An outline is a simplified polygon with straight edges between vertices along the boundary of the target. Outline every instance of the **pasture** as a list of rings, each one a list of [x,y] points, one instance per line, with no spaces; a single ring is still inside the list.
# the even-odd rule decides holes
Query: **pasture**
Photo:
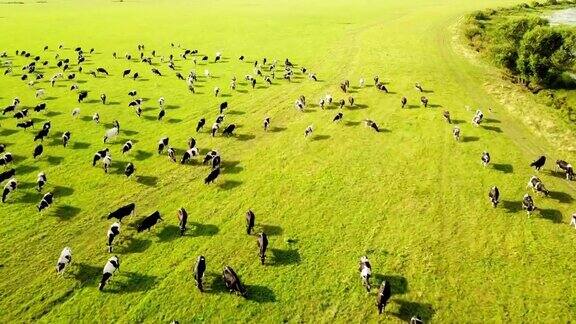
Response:
[[[0,52],[6,51],[14,72],[0,76],[0,107],[6,107],[17,96],[35,123],[34,129],[21,130],[10,113],[0,117],[0,141],[13,155],[18,187],[0,207],[0,321],[5,322],[233,322],[405,322],[417,314],[427,322],[564,322],[576,320],[576,264],[573,259],[576,231],[568,225],[575,210],[576,186],[552,169],[556,158],[576,162],[576,154],[556,146],[553,138],[540,136],[524,125],[513,106],[520,101],[501,101],[485,88],[496,73],[464,52],[457,36],[459,18],[476,9],[517,4],[519,0],[359,1],[328,0],[102,1],[0,2]],[[107,213],[134,201],[136,214],[124,220],[112,254],[106,250]],[[158,139],[167,136],[180,158],[194,136],[202,155],[185,166],[157,153]],[[50,62],[38,68],[46,77],[32,88],[19,77],[31,59],[15,55],[15,50],[26,50]],[[255,233],[267,232],[270,242],[266,264],[260,265],[255,235],[246,235],[244,215],[249,208],[256,214]],[[276,77],[270,86],[259,77],[254,89],[244,79],[264,57],[278,60]],[[528,164],[543,153],[549,160],[539,176],[551,192],[547,198],[533,194],[525,185],[535,172]],[[220,276],[225,265],[233,266],[248,290],[247,299],[227,292]],[[234,136],[210,135],[209,130],[223,101],[229,104],[223,125],[237,124]],[[203,184],[211,168],[200,161],[213,148],[222,156],[222,173],[214,184]],[[337,100],[353,95],[356,105],[343,107],[343,121],[332,123],[338,105],[320,109],[317,102],[329,93]],[[103,292],[97,289],[105,262],[115,253],[123,264]],[[358,260],[365,254],[371,259],[374,289],[368,294],[359,281]],[[392,297],[384,315],[378,315],[375,305],[377,287],[383,279],[392,284]],[[33,160],[34,135],[48,119],[53,124],[41,157]],[[58,80],[52,88],[48,79],[61,70],[55,66],[57,56],[70,59],[75,80]],[[198,255],[206,256],[205,293],[200,293],[194,284],[193,267]],[[94,152],[109,147],[113,159],[109,173],[91,165]],[[164,220],[149,232],[136,233],[135,224],[158,209]],[[64,246],[72,247],[73,262],[61,277],[53,268]],[[521,204],[523,195],[530,192],[541,211],[528,217]],[[183,206],[189,212],[188,231],[180,238],[176,211]],[[175,73],[187,75],[193,69],[199,76],[193,95]],[[46,191],[54,192],[54,204],[40,214],[36,206]],[[104,145],[102,137],[116,119],[121,125],[119,136]],[[495,209],[486,196],[494,185],[499,186],[503,202]],[[297,66],[291,83],[281,78],[286,57]],[[131,89],[143,100],[141,118],[129,106]],[[144,44],[146,56],[154,49],[153,66],[140,62],[137,45]],[[83,72],[77,72],[75,47],[86,51]],[[35,190],[37,173],[45,171],[48,181],[42,193]],[[483,109],[486,119],[478,128],[470,123],[476,109]],[[184,49],[199,49],[197,63],[179,56]],[[89,92],[87,100],[79,104],[72,83]],[[166,117],[158,122],[158,98],[165,97]],[[122,174],[128,161],[134,163],[137,171],[129,180]],[[308,102],[303,113],[294,108],[294,101],[303,94]],[[479,160],[483,151],[489,151],[493,161],[485,168]],[[373,76],[386,83],[388,94],[374,88]],[[135,142],[132,151],[124,156],[120,151],[127,140]],[[121,77],[126,68],[141,75],[137,80]],[[352,89],[344,95],[338,84],[348,78]],[[72,134],[67,148],[61,145],[61,135],[67,130]],[[379,123],[380,133],[364,125],[365,118]],[[454,125],[463,130],[460,143],[451,136]],[[318,75],[315,82],[299,71],[301,66]],[[45,113],[31,111],[40,101],[48,103]],[[207,121],[203,131],[196,134],[196,123],[204,116]],[[174,54],[175,72],[161,58]],[[103,66],[110,76],[87,74]],[[442,111],[449,110],[454,124],[444,122]],[[421,94],[431,100],[428,109],[419,104]],[[261,124],[267,115],[272,121],[266,133]],[[306,139],[303,130],[314,124],[314,133]],[[233,75],[239,80],[235,91],[228,86]],[[399,108],[402,96],[408,97],[408,109]],[[34,97],[37,88],[45,89],[44,99]],[[222,51],[222,59],[214,64],[214,53]],[[422,94],[413,87],[418,81],[425,88]],[[99,100],[101,92],[108,96],[105,106]],[[162,71],[162,77],[151,74],[152,67]],[[79,107],[80,115],[73,119],[72,110]],[[216,86],[222,90],[217,98],[212,92]],[[366,79],[366,87],[359,87],[359,78]],[[91,119],[98,112],[100,124]]]

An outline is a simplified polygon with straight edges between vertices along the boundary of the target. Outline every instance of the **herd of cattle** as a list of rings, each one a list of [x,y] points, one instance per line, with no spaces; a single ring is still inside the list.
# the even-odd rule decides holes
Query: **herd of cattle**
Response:
[[[69,83],[70,92],[81,105],[91,93],[76,82],[81,74],[106,77],[111,75],[106,68],[100,67],[90,71],[83,70],[84,62],[93,57],[94,48],[86,52],[79,46],[73,52],[74,58],[64,57],[67,50],[60,45],[51,64],[47,57],[50,52],[47,45],[44,49],[43,56],[20,50],[15,51],[16,56],[27,62],[20,67],[21,74],[16,73],[18,67],[7,52],[0,53],[5,77],[18,77],[28,85],[40,102],[26,108],[16,96],[2,111],[3,116],[12,114],[18,128],[26,130],[35,126],[31,110],[38,114],[44,113],[50,108],[43,99],[49,90],[41,87],[48,84],[52,87],[64,81]],[[297,74],[306,75],[313,82],[318,81],[316,74],[303,67],[298,68],[287,58],[282,65],[275,60],[270,62],[265,58],[252,64],[253,71],[243,78],[253,90],[258,82],[272,84],[276,78],[276,73],[281,73],[281,78],[289,83]],[[177,79],[183,81],[190,92],[195,95],[199,75],[193,70],[186,76],[176,71],[174,54],[161,58],[156,51],[147,52],[144,45],[138,45],[139,59],[126,52],[123,58],[129,62],[137,62],[157,77],[168,75],[152,65],[164,64],[172,70]],[[2,203],[10,203],[9,197],[18,187],[16,168],[8,168],[15,162],[7,144],[0,142],[0,166],[5,169],[0,173],[0,183],[6,181],[2,194]],[[317,105],[321,110],[334,104],[340,109],[331,121],[337,123],[344,119],[343,107],[356,105],[356,99],[350,95],[350,80],[343,80],[339,85],[344,97],[336,102],[330,93],[320,98]],[[122,219],[133,214],[136,206],[133,202],[109,213],[108,220],[116,219],[107,232],[108,253],[112,253],[115,239],[120,235]],[[223,125],[229,105],[226,100],[218,105],[218,112],[210,129],[211,136],[216,136],[222,128],[221,136],[234,136],[236,124]],[[195,66],[208,61],[215,63],[222,62],[222,53],[216,53],[211,61],[208,56],[199,54],[198,50],[183,49],[180,45],[171,44],[173,51],[177,51],[182,60],[192,60]],[[221,157],[219,151],[211,150],[204,157],[202,163],[211,165],[211,169],[203,181],[207,184],[214,182],[221,174]],[[248,293],[233,268],[225,266],[222,272],[223,281],[229,290],[246,297]],[[36,144],[32,154],[33,159],[40,158],[44,152],[43,140],[49,137],[52,129],[52,121],[45,121],[32,139]],[[114,254],[105,264],[99,287],[102,291],[120,266],[120,258]],[[100,164],[107,173],[113,161],[109,147],[105,147],[92,154],[92,166]],[[391,297],[391,283],[385,280],[380,285],[377,296],[378,313],[382,313]],[[142,117],[144,100],[138,96],[138,90],[130,90],[128,94],[128,106],[138,117]],[[207,265],[205,257],[199,255],[194,268],[194,277],[199,290],[204,291],[203,278]],[[177,162],[176,151],[172,148],[168,136],[158,139],[157,153],[167,155],[171,161]],[[370,291],[371,263],[364,255],[360,260],[359,272],[364,286]],[[188,148],[179,159],[182,165],[201,155],[194,138],[189,138]],[[156,210],[137,225],[137,232],[149,230],[162,220],[160,213]],[[63,273],[72,260],[72,249],[65,246],[58,259],[56,269],[58,273]],[[260,262],[265,265],[268,238],[266,233],[260,233],[257,240]],[[110,129],[105,130],[102,140],[104,145],[121,133],[122,127],[116,119]],[[535,192],[545,196],[550,193],[538,177],[532,176],[527,185]],[[564,173],[567,180],[574,180],[573,166],[566,161],[558,160],[555,166]],[[46,192],[36,207],[41,213],[52,205],[55,198],[53,192]],[[180,233],[184,236],[187,226],[188,212],[182,208],[177,211]],[[522,198],[522,207],[530,214],[538,209],[531,195],[527,194]],[[493,207],[497,207],[500,201],[500,189],[495,186],[490,189],[488,196]],[[250,209],[246,214],[246,231],[250,235],[255,225],[255,215]],[[157,120],[166,118],[165,97],[159,97]],[[308,103],[305,96],[301,95],[294,101],[294,108],[303,112]],[[141,73],[128,68],[121,71],[122,78],[140,79]],[[40,172],[37,178],[37,191],[42,192],[48,180],[46,173]],[[60,139],[63,147],[67,147],[72,139],[72,132],[64,129]],[[472,125],[479,126],[484,122],[484,113],[478,109],[472,119]],[[541,156],[530,165],[539,172],[546,164],[546,156]],[[375,75],[374,88],[384,93],[389,93],[385,83]],[[124,170],[124,176],[131,177],[136,171],[135,165],[129,161]],[[129,139],[123,144],[121,154],[129,154],[135,143]],[[365,125],[378,133],[381,129],[374,120],[366,119]],[[489,166],[491,159],[489,152],[482,152],[481,161],[485,167]],[[202,132],[208,120],[204,117],[197,121],[196,132]],[[264,116],[262,126],[265,132],[271,127],[271,117]],[[455,140],[460,141],[462,130],[457,126],[451,130]],[[230,81],[229,89],[234,90],[240,85],[234,75]],[[314,125],[309,125],[304,131],[304,137],[310,137],[314,131]],[[420,102],[424,108],[429,106],[429,98],[421,95]],[[101,93],[98,100],[105,106],[108,101],[108,95]],[[450,112],[445,110],[442,114],[447,123],[452,124]],[[58,71],[45,82],[48,67]],[[71,113],[72,118],[77,118],[81,113],[81,108],[74,108]],[[400,108],[405,110],[409,98],[401,97]],[[91,118],[94,123],[100,123],[100,116],[96,111]],[[216,97],[221,96],[222,90],[216,86],[212,94]],[[421,84],[415,83],[415,89],[421,93],[426,92]],[[411,323],[422,323],[421,319],[417,315],[411,319]],[[365,87],[365,79],[361,77],[358,83],[359,88]],[[210,78],[212,73],[206,68],[203,77]],[[576,227],[576,213],[570,223]],[[113,53],[114,59],[122,59],[119,55]],[[239,60],[244,61],[245,57],[240,55]]]

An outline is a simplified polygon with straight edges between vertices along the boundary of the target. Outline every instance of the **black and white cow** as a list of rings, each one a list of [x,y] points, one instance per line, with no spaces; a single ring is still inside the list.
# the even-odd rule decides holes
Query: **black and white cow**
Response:
[[[270,117],[265,117],[263,123],[264,131],[268,131],[268,130],[270,126]]]
[[[460,141],[461,130],[460,129],[458,126],[455,126],[452,131],[454,139],[457,141]]]
[[[477,110],[472,120],[472,124],[477,127],[478,127],[483,120],[484,115],[483,114],[481,110]]]
[[[370,282],[371,274],[371,265],[369,259],[365,256],[361,256],[359,264],[359,268],[360,276],[362,280],[362,282],[367,291],[370,292],[371,286]]]
[[[485,151],[482,153],[481,160],[481,161],[484,167],[488,166],[489,162],[490,164],[491,158],[489,152]]]
[[[123,145],[122,150],[122,154],[125,154],[129,152],[133,147],[133,142],[130,140],[129,140]]]
[[[2,203],[5,203],[7,198],[9,194],[15,190],[17,188],[18,184],[15,178],[11,178],[5,185],[3,190],[2,199]]]
[[[134,214],[135,207],[135,203],[131,203],[121,207],[114,211],[109,213],[107,217],[107,219],[111,219],[113,218],[118,219],[119,222],[121,222],[123,218]]]
[[[388,281],[384,280],[381,285],[378,292],[377,297],[376,303],[378,310],[378,314],[382,314],[391,296],[391,285]]]
[[[102,160],[102,165],[105,172],[106,173],[107,173],[109,169],[112,162],[112,158],[108,153]]]
[[[310,136],[313,132],[314,130],[313,125],[309,125],[305,130],[305,137],[306,137]]]
[[[22,129],[27,130],[29,128],[34,126],[34,124],[33,120],[26,120],[28,121],[21,122],[16,125],[19,128],[24,128]]]
[[[128,178],[132,175],[133,175],[135,171],[135,167],[133,163],[129,162],[125,168],[124,173],[127,178]]]
[[[365,125],[368,127],[372,128],[374,131],[378,132],[380,131],[379,127],[375,121],[367,119],[365,121]]]
[[[204,274],[206,270],[206,261],[204,256],[199,256],[197,259],[194,269],[194,278],[196,282],[196,285],[201,292],[203,292],[203,280]]]
[[[52,192],[47,192],[42,198],[38,205],[37,206],[38,211],[41,212],[46,209],[50,207],[52,205],[54,196]]]
[[[0,183],[11,178],[15,176],[16,173],[15,169],[11,169],[7,171],[5,171],[0,173]]]
[[[197,156],[199,155],[199,151],[198,148],[194,147],[191,148],[185,151],[180,162],[182,164],[184,164],[191,160],[192,158]]]
[[[202,118],[198,121],[196,129],[196,132],[198,132],[202,129],[206,122],[206,119],[204,118]]]
[[[116,256],[114,256],[110,258],[109,259],[105,265],[103,270],[103,274],[101,280],[99,284],[99,290],[102,291],[108,282],[116,271],[119,270],[120,264],[119,258]]]
[[[62,274],[69,265],[71,264],[72,260],[72,252],[70,247],[64,247],[57,261],[56,270],[57,274]]]
[[[186,210],[183,207],[179,209],[177,214],[179,222],[180,235],[183,236],[187,228],[186,227],[188,218],[188,214]]]
[[[160,139],[158,143],[158,154],[161,154],[168,145],[169,143],[169,139],[168,137],[164,137]]]
[[[108,241],[107,244],[109,253],[112,253],[114,239],[120,234],[120,223],[118,222],[114,222],[109,229],[107,233],[107,237]]]
[[[449,111],[444,111],[443,114],[443,116],[447,123],[451,124],[451,116]]]
[[[497,186],[495,186],[491,188],[488,195],[492,204],[494,208],[496,208],[500,201],[500,194],[499,190]]]
[[[566,180],[573,180],[575,175],[573,166],[569,163],[563,160],[557,160],[556,163],[556,167],[559,169],[564,171],[565,172]]]
[[[575,213],[571,215],[571,220],[570,225],[575,227],[576,230],[576,213]]]
[[[544,195],[544,196],[548,196],[549,192],[545,187],[543,183],[538,177],[534,176],[532,176],[529,181],[527,185],[527,188],[531,188],[533,191]]]
[[[5,166],[12,162],[13,160],[13,156],[10,152],[6,152],[1,158],[0,156],[0,166]]]
[[[527,211],[528,215],[530,216],[532,212],[536,211],[538,209],[535,205],[533,199],[530,195],[526,194],[525,194],[523,198],[522,205],[523,209]]]
[[[37,190],[40,191],[41,191],[45,184],[46,184],[47,180],[47,178],[44,172],[39,172],[37,176]]]
[[[248,210],[246,213],[245,217],[246,219],[246,231],[248,235],[250,235],[253,228],[254,228],[255,222],[255,215],[253,211],[252,210]]]
[[[109,150],[110,149],[106,148],[105,149],[98,151],[94,154],[93,159],[92,166],[95,166],[97,162],[107,156],[108,156],[109,152]]]
[[[333,118],[333,122],[337,122],[341,121],[343,117],[343,113],[342,112],[338,112],[340,113],[337,113],[335,117]]]
[[[242,284],[239,277],[238,276],[235,272],[230,266],[226,266],[223,271],[222,277],[227,288],[231,293],[235,292],[239,294],[244,297],[247,297],[247,292],[245,288]]]

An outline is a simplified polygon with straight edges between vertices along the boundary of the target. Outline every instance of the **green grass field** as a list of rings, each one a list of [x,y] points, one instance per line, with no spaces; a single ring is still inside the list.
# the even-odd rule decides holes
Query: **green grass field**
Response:
[[[0,118],[0,139],[14,155],[19,187],[0,208],[0,321],[5,322],[234,322],[400,322],[418,314],[427,322],[567,322],[576,320],[576,291],[574,251],[576,231],[568,225],[575,207],[576,186],[551,172],[555,159],[576,160],[576,152],[562,151],[553,138],[539,137],[523,123],[513,100],[504,105],[486,89],[496,72],[463,54],[455,35],[460,17],[476,9],[515,4],[519,1],[417,0],[307,1],[303,0],[131,1],[124,2],[52,0],[20,4],[0,3],[0,51],[7,50],[14,65],[14,75],[0,76],[0,107],[8,106],[16,95],[29,108],[41,101],[19,76],[29,60],[14,54],[17,48],[48,58],[44,81],[35,86],[45,88],[48,114],[32,112],[36,130],[22,131],[9,114]],[[197,164],[183,166],[155,153],[156,142],[167,135],[180,157],[190,136],[195,137],[203,153],[217,148],[223,157],[223,173],[214,185],[203,185],[210,167]],[[106,247],[107,213],[128,202],[136,202],[136,216],[125,220],[115,250],[123,265],[103,293],[96,288],[109,254]],[[285,57],[319,75],[319,83],[298,74],[291,84],[277,77],[270,87],[260,80],[256,90],[241,80],[264,57],[284,62]],[[209,69],[214,78],[201,78],[194,96],[159,57],[154,59],[165,76],[155,77],[147,64],[112,58],[112,53],[137,55],[137,43],[164,56],[175,54],[175,65],[181,74]],[[54,66],[56,52],[75,61],[74,47],[95,48],[75,83],[90,92],[87,102],[78,105],[70,81],[59,81],[53,89],[46,80],[59,71]],[[527,181],[534,173],[528,163],[543,153],[550,159],[540,177],[552,192],[549,198],[534,197],[541,211],[530,218],[520,209]],[[362,254],[372,260],[374,287],[385,279],[392,283],[393,297],[385,315],[378,316],[375,305],[376,289],[367,295],[361,284],[357,267]],[[218,104],[225,99],[231,104],[225,122],[240,125],[233,138],[194,132],[197,120],[206,116],[208,129],[216,116]],[[339,108],[320,110],[315,104],[328,92],[337,100],[344,97],[338,86],[343,79],[350,79],[357,106],[344,108],[343,123],[331,123]],[[94,153],[103,148],[102,137],[115,118],[122,124],[120,136],[108,145],[113,157],[111,173],[90,165]],[[244,214],[250,207],[256,214],[256,232],[267,231],[270,241],[267,264],[260,266],[255,236],[246,236]],[[234,268],[248,288],[248,300],[226,292],[219,275],[226,264]],[[220,63],[198,64],[180,58],[172,42],[213,57],[220,50],[225,58]],[[55,192],[55,203],[42,215],[35,208],[43,195],[35,190],[36,175],[42,170],[49,176],[45,190]],[[52,130],[40,160],[32,160],[33,136],[44,120],[52,120]],[[198,254],[207,257],[206,293],[195,288],[192,270]],[[165,219],[152,232],[137,233],[134,224],[157,209]],[[61,278],[53,269],[64,245],[72,247],[74,263]],[[462,130],[463,142],[455,142],[441,113],[448,109]],[[176,210],[181,207],[188,209],[190,226],[186,236],[178,237]],[[146,100],[141,119],[127,105],[133,88]],[[486,194],[492,185],[500,186],[503,202],[496,210],[491,207]],[[415,82],[427,88],[432,108],[421,108]],[[469,123],[477,107],[486,112],[487,122],[477,129]],[[390,94],[379,93],[371,84],[376,73],[387,83]],[[160,96],[166,97],[167,115],[162,123],[155,120]],[[292,103],[302,94],[310,104],[304,113],[298,112]],[[136,165],[136,176],[128,181],[121,172],[129,161]],[[362,125],[365,118],[375,120],[385,131],[376,133]],[[141,73],[139,82],[121,78],[126,67]],[[86,73],[102,65],[111,76],[94,78]],[[127,156],[119,154],[124,141],[133,139],[135,149]],[[492,165],[484,169],[479,158],[485,149],[492,154]],[[61,147],[60,135],[68,130],[73,134],[68,148]],[[271,116],[273,132],[263,132],[262,119]],[[241,82],[235,92],[227,86],[234,74]],[[400,110],[400,97],[407,96],[412,109]],[[304,128],[315,125],[314,137],[304,139]],[[213,98],[213,87],[223,88],[223,97]],[[100,113],[100,126],[90,121],[93,112]],[[97,98],[105,92],[110,103],[104,106]],[[80,106],[80,118],[72,119],[71,110]],[[362,76],[369,86],[356,88]]]

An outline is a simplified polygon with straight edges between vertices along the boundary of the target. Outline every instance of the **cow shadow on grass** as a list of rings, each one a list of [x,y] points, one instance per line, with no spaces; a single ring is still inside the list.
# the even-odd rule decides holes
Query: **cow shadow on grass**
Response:
[[[365,104],[355,104],[352,106],[351,106],[346,107],[350,110],[358,110],[365,109],[369,108],[369,106]]]
[[[63,157],[57,156],[49,155],[44,158],[48,164],[52,165],[54,165],[52,166],[61,164],[64,159]]]
[[[281,132],[287,130],[287,128],[285,127],[280,127],[277,126],[270,128],[268,132],[272,133],[276,133]]]
[[[79,282],[81,286],[97,286],[97,279],[102,273],[102,267],[95,266],[84,263],[73,263],[74,267],[77,269],[71,274],[74,279]]]
[[[248,141],[252,140],[256,138],[256,136],[251,134],[239,134],[235,136],[239,141]]]
[[[479,137],[475,136],[463,136],[462,138],[462,142],[474,142],[479,140]]]
[[[560,203],[572,203],[574,199],[573,198],[570,194],[564,192],[554,191],[550,191],[549,196],[551,198],[558,201]]]
[[[451,122],[451,124],[455,124],[456,125],[465,123],[465,121],[463,120],[456,119],[452,119]]]
[[[16,167],[15,166],[16,174],[18,175],[22,175],[31,173],[35,171],[39,170],[39,167],[30,165],[20,165]]]
[[[494,126],[482,125],[481,127],[487,130],[492,131],[499,133],[502,133],[503,132],[500,127],[496,126]]]
[[[381,283],[385,280],[389,282],[391,286],[391,294],[394,295],[404,294],[408,292],[408,283],[406,279],[402,276],[396,275],[392,275],[374,274],[373,279],[374,277],[373,286],[377,289],[380,287]]]
[[[123,244],[118,249],[122,253],[141,253],[148,249],[151,245],[152,244],[151,240],[143,239],[138,238],[133,236],[131,236],[121,243]]]
[[[71,148],[75,150],[78,149],[86,149],[90,147],[91,145],[90,143],[84,142],[74,142],[71,146]]]
[[[62,220],[69,220],[80,213],[81,209],[80,208],[69,205],[60,205],[53,210],[53,215],[56,216]]]
[[[274,225],[265,224],[261,224],[256,227],[258,227],[260,231],[265,233],[269,236],[276,236],[284,234],[283,233],[283,231],[282,227]]]
[[[503,200],[502,202],[502,206],[506,211],[508,213],[514,213],[518,212],[522,210],[522,202],[520,201],[511,201]]]
[[[125,272],[121,271],[123,272],[118,273],[116,279],[108,283],[103,292],[107,293],[116,294],[124,294],[138,292],[147,291],[153,288],[157,283],[157,277],[138,273],[134,272]]]
[[[229,291],[226,287],[221,275],[221,274],[214,272],[206,272],[204,276],[204,292],[209,293],[229,293]]]
[[[286,250],[271,248],[270,251],[272,255],[271,262],[270,264],[273,266],[281,266],[293,264],[299,264],[301,261],[301,257],[299,251],[296,249],[288,249]]]
[[[33,203],[37,203],[41,200],[42,195],[35,191],[35,193],[30,192],[26,192],[18,197],[18,199],[15,199],[15,203],[29,204]],[[7,201],[10,201],[10,196],[8,196]]]
[[[352,127],[360,125],[362,123],[359,121],[345,121],[344,125],[348,127]]]
[[[0,130],[0,136],[10,136],[16,133],[18,133],[18,130],[7,129],[4,129]]]
[[[51,191],[54,193],[55,197],[64,197],[72,195],[74,193],[74,189],[70,187],[60,186],[55,186],[53,190]]]
[[[321,141],[326,140],[331,138],[331,136],[329,135],[315,135],[314,137],[313,135],[312,141]]]
[[[189,224],[192,228],[191,232],[190,230],[191,235],[195,237],[200,236],[212,236],[216,235],[219,231],[218,227],[216,225],[210,224],[203,224],[195,222],[190,222]]]
[[[154,187],[157,185],[158,181],[158,177],[154,176],[142,176],[138,175],[137,177],[136,175],[136,182],[150,187]]]
[[[501,123],[501,121],[496,119],[490,118],[486,118],[485,121],[487,123]]]
[[[56,111],[49,111],[45,114],[47,118],[48,117],[54,117],[62,114],[62,112]]]
[[[417,316],[421,318],[424,323],[430,322],[433,317],[435,312],[431,304],[414,302],[403,300],[394,300],[392,301],[399,305],[398,312],[389,314],[405,322],[409,322],[413,316]]]
[[[559,210],[553,209],[543,209],[539,211],[542,218],[552,221],[554,223],[561,223],[562,221],[562,214]]]
[[[219,184],[218,187],[223,190],[230,190],[242,185],[243,182],[242,181],[230,180],[225,180],[225,181]]]
[[[246,299],[260,303],[268,303],[276,301],[276,296],[274,292],[269,288],[264,286],[258,285],[246,285],[246,289],[248,294]]]
[[[510,164],[493,164],[493,168],[498,171],[508,174],[513,172],[513,166]]]
[[[166,242],[171,241],[175,239],[180,236],[180,231],[178,226],[170,224],[171,225],[164,226],[161,230],[157,232],[156,236],[158,237],[160,243],[161,242]]]
[[[221,163],[223,171],[222,173],[225,174],[237,174],[244,170],[244,168],[240,166],[239,167],[240,161],[225,161]]]
[[[142,150],[137,150],[135,154],[134,153],[134,158],[139,161],[142,161],[147,159],[154,155],[152,154],[154,153],[144,151]]]

